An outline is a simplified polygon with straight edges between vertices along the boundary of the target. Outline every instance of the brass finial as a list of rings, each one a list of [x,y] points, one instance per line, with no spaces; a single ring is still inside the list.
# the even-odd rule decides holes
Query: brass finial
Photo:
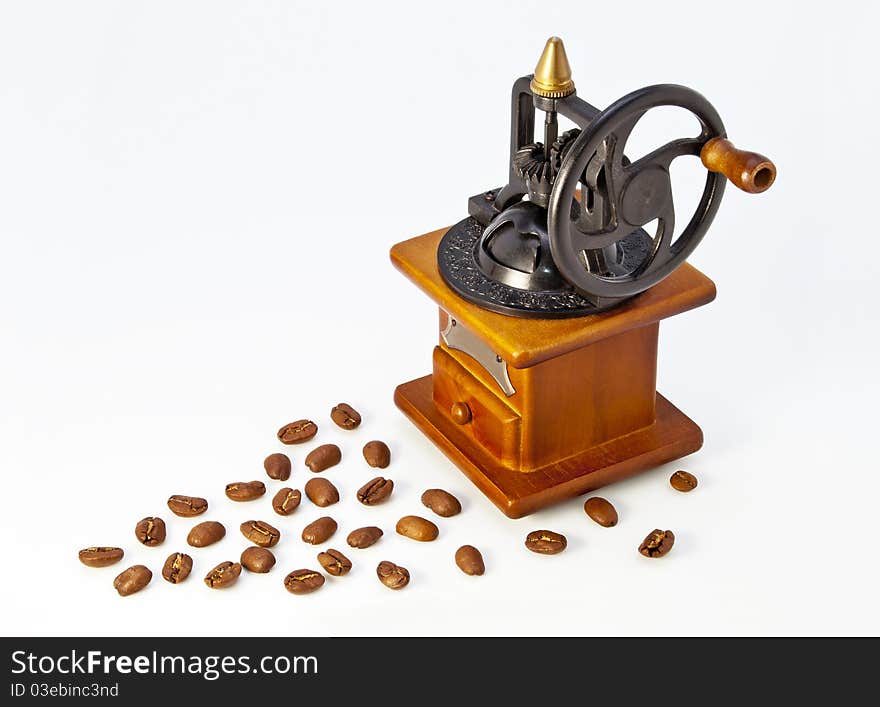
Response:
[[[534,76],[530,84],[530,88],[535,95],[546,98],[562,98],[575,93],[575,88],[570,67],[562,40],[554,36],[547,40],[545,47],[534,72]]]

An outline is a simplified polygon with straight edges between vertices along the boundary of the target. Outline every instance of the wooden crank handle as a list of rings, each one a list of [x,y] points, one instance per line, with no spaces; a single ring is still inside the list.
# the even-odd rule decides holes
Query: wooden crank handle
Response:
[[[749,193],[760,193],[766,191],[774,182],[776,175],[776,167],[768,158],[758,153],[737,149],[729,139],[716,137],[706,142],[700,153],[702,163],[709,171],[721,173],[738,188]]]

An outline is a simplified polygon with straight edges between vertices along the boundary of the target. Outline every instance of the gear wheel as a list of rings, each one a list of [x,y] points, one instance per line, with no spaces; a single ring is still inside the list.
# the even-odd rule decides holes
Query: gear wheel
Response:
[[[565,132],[556,139],[551,147],[551,152],[550,163],[554,179],[560,168],[565,156],[573,143],[581,133],[581,129],[575,128]]]
[[[552,165],[544,156],[544,147],[541,142],[525,145],[514,154],[513,163],[521,177],[535,186],[542,182],[549,184],[552,182]]]

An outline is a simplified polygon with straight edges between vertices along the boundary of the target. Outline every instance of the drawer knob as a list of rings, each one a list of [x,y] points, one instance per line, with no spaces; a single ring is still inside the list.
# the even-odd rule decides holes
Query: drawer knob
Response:
[[[463,402],[456,402],[452,404],[450,411],[451,416],[454,422],[459,425],[464,425],[470,422],[472,418],[472,414],[468,405]]]

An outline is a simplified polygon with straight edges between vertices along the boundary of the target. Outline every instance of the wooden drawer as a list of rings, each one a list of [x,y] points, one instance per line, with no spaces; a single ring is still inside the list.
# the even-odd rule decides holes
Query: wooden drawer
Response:
[[[520,462],[521,424],[520,415],[470,373],[440,346],[433,348],[433,397],[435,405],[448,418],[457,423],[458,429],[475,440],[506,466],[517,468]],[[458,406],[458,411],[467,410],[467,415],[453,415],[453,406]]]

